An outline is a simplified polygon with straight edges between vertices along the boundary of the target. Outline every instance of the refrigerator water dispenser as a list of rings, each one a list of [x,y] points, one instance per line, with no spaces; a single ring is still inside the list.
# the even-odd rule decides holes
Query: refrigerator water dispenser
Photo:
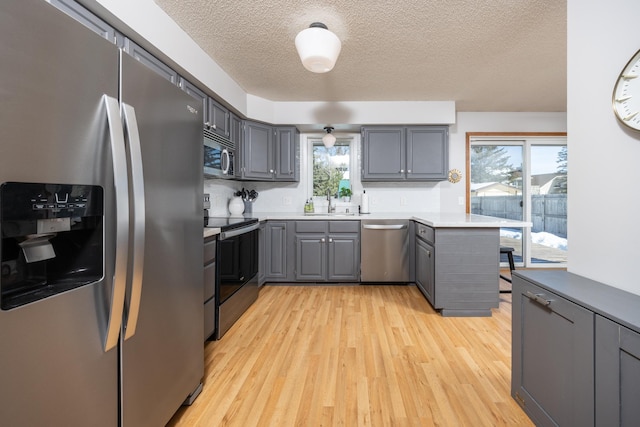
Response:
[[[82,185],[5,182],[0,187],[0,223],[2,272],[0,276],[0,309],[8,310],[30,303],[100,280],[103,275],[103,191],[101,187]]]

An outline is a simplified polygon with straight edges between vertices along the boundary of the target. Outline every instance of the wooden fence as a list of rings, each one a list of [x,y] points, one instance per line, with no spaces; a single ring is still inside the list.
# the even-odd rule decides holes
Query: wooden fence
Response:
[[[550,194],[548,195],[536,195],[532,196],[532,232],[538,232],[545,231],[560,237],[567,237],[567,194]],[[471,213],[509,219],[522,220],[523,216],[522,195],[517,196],[501,196],[471,197]]]

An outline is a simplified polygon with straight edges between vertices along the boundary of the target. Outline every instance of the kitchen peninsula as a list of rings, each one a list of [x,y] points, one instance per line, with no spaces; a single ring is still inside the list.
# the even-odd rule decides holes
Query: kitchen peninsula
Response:
[[[296,224],[302,221],[328,221],[333,224],[351,221],[389,219],[409,221],[409,253],[410,283],[415,283],[429,302],[444,316],[491,316],[491,309],[498,307],[500,227],[519,228],[529,228],[532,223],[463,213],[381,213],[361,215],[344,213],[321,214],[316,212],[312,215],[293,212],[258,212],[251,215],[260,220],[264,227],[277,224],[278,234],[277,245],[264,243],[270,240],[266,233],[262,234],[261,250],[263,282],[296,282],[295,270],[298,257],[294,236]],[[268,272],[264,276],[264,264],[271,261],[271,257],[276,257],[283,270],[278,278],[271,277]],[[205,229],[205,237],[216,236],[216,229]],[[359,243],[358,254],[353,260],[359,260]],[[359,265],[354,267],[359,271]]]

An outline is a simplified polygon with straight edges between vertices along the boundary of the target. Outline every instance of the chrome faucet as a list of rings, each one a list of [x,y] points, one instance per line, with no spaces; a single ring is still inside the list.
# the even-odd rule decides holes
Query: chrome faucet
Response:
[[[328,209],[328,211],[329,215],[330,213],[335,212],[335,206],[332,206],[331,199],[331,195],[330,190],[327,190]]]

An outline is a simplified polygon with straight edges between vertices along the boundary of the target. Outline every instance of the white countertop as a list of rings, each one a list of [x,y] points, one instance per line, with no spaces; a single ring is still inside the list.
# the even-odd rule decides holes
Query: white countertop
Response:
[[[269,220],[365,220],[388,219],[402,219],[413,220],[426,225],[437,228],[499,228],[503,227],[518,228],[527,228],[532,226],[531,222],[512,220],[494,217],[471,214],[457,213],[443,213],[425,212],[403,213],[380,213],[347,215],[343,214],[324,215],[320,214],[306,215],[304,213],[282,212],[255,212],[250,215],[262,221]],[[204,238],[219,234],[220,228],[204,228]]]

